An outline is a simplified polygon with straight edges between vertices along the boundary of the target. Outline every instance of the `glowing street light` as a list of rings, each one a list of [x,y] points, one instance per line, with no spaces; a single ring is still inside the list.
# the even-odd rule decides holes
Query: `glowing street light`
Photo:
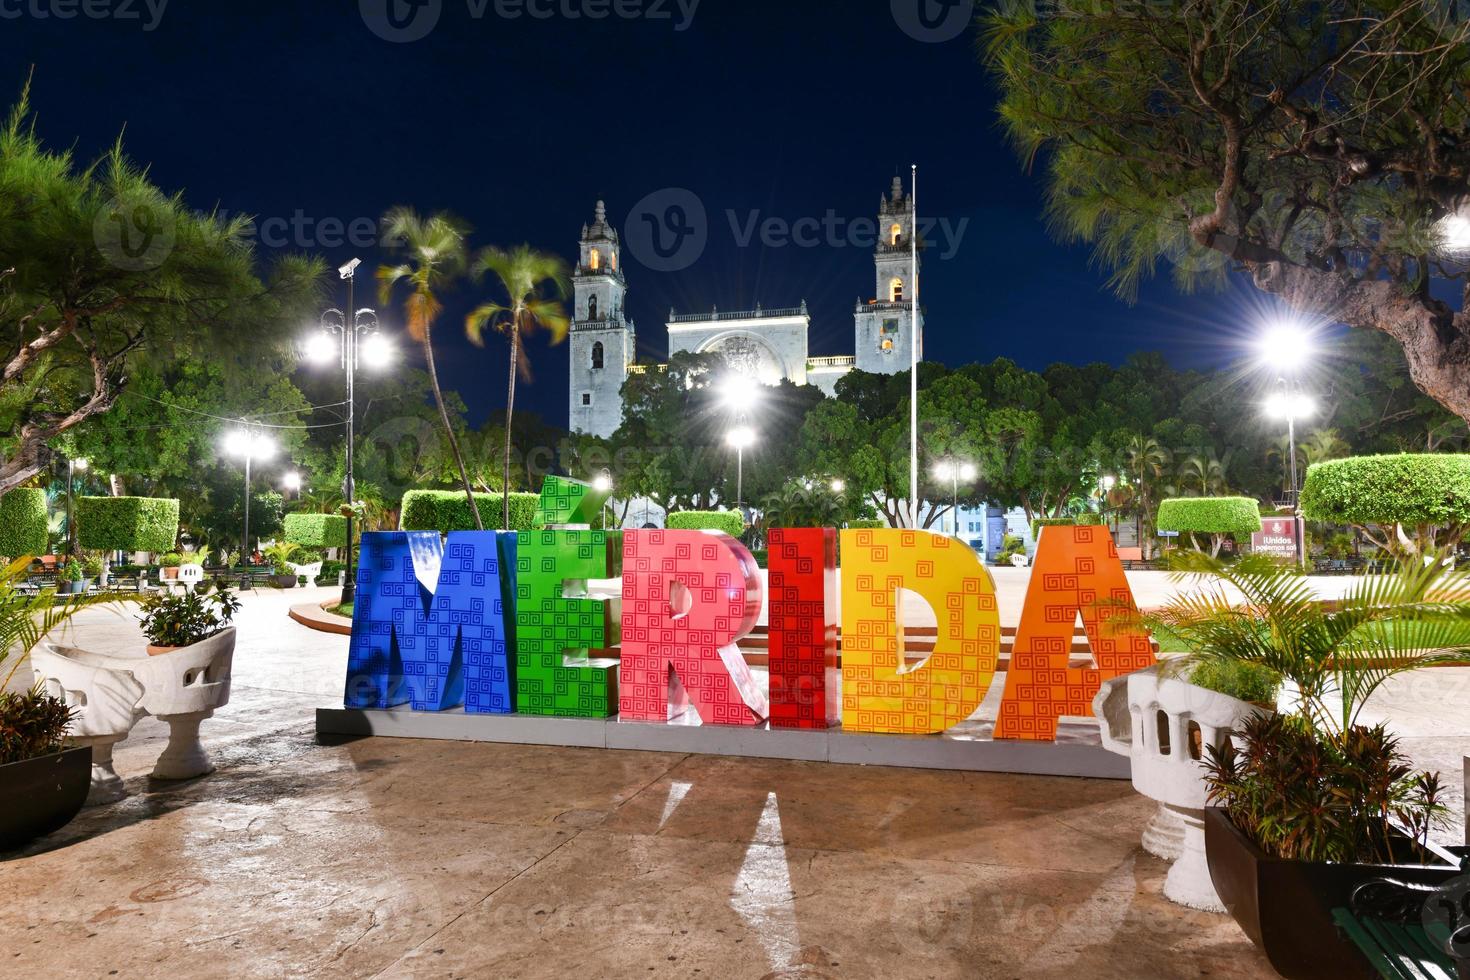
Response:
[[[1457,253],[1470,252],[1470,219],[1460,214],[1452,214],[1439,221],[1436,229],[1440,238],[1440,247],[1442,251]]]
[[[327,365],[334,357],[345,370],[347,413],[346,421],[344,497],[348,502],[356,501],[353,454],[355,437],[355,373],[359,363],[373,369],[386,367],[393,359],[393,346],[378,331],[378,320],[375,310],[369,308],[357,309],[354,302],[355,270],[362,262],[355,258],[339,268],[339,277],[347,283],[347,313],[335,308],[327,310],[320,319],[319,332],[305,343],[305,355],[317,364]],[[346,566],[341,602],[347,605],[355,600],[355,577],[353,569],[353,516],[349,511],[347,518]]]
[[[745,449],[753,445],[756,440],[756,433],[748,426],[741,425],[729,431],[726,437],[727,444],[737,450],[737,509],[744,515],[743,496],[743,456]]]
[[[244,485],[245,489],[243,530],[242,535],[242,561],[247,561],[251,552],[249,548],[249,509],[251,501],[251,478],[252,462],[257,459],[264,460],[273,457],[277,447],[271,437],[264,433],[238,428],[227,435],[224,442],[224,449],[228,454],[244,460]]]
[[[724,378],[719,387],[720,402],[726,407],[742,414],[760,399],[763,386],[754,376],[740,372],[734,372]]]
[[[846,489],[846,485],[844,480],[839,478],[831,480],[831,488],[834,493],[840,494],[844,493]]]
[[[1261,335],[1258,344],[1261,362],[1283,373],[1296,373],[1308,362],[1315,350],[1314,332],[1295,320],[1285,319],[1270,324]]]
[[[976,467],[970,463],[946,458],[935,465],[934,474],[939,480],[949,480],[952,484],[952,535],[958,538],[958,486],[961,481],[968,483],[976,478],[978,472]]]

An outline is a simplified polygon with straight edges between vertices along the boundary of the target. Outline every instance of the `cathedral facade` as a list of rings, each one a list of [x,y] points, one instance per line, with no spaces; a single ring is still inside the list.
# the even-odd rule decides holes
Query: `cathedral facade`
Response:
[[[872,299],[859,299],[854,312],[855,355],[837,357],[810,357],[808,347],[810,316],[805,300],[797,307],[682,314],[671,311],[667,324],[670,352],[720,352],[735,370],[771,385],[785,379],[801,385],[814,384],[831,396],[838,379],[852,369],[887,374],[908,370],[914,344],[923,359],[923,315],[913,322],[912,244],[914,207],[897,176],[889,193],[881,197],[879,217],[880,240],[875,251],[875,292]],[[636,330],[625,311],[626,283],[622,265],[618,232],[607,223],[605,205],[598,201],[593,222],[583,227],[573,282],[573,322],[570,335],[570,430],[609,438],[620,426],[623,413],[621,390],[629,375],[648,368],[636,363]]]

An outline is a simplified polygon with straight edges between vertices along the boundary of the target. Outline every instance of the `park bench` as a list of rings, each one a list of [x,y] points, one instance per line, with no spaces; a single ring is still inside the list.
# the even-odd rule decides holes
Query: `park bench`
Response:
[[[1360,952],[1377,973],[1388,980],[1470,980],[1470,909],[1444,909],[1445,920],[1425,922],[1424,907],[1436,894],[1435,887],[1383,878],[1367,881],[1354,890],[1348,907],[1332,909],[1333,919],[1339,930]]]

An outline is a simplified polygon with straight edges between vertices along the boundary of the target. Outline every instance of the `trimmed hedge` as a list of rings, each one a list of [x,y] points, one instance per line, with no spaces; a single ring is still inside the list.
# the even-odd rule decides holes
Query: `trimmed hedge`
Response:
[[[167,552],[174,548],[179,526],[179,503],[178,499],[130,497],[82,497],[77,500],[78,541],[80,548],[103,551]]]
[[[868,529],[881,529],[889,527],[887,522],[881,519],[863,518],[848,521],[846,527],[851,530]]]
[[[0,556],[14,558],[45,555],[49,543],[46,495],[44,490],[33,488],[17,488],[0,497]]]
[[[1052,526],[1074,526],[1078,523],[1073,517],[1062,517],[1060,518],[1042,518],[1033,520],[1031,524],[1031,532],[1033,540],[1039,540],[1041,528]]]
[[[1238,497],[1201,497],[1197,498],[1171,498],[1160,502],[1156,523],[1157,531],[1195,532],[1222,535],[1247,534],[1261,530],[1258,502],[1252,498]]]
[[[405,493],[401,501],[400,530],[436,530],[444,534],[454,531],[475,530],[475,523],[465,494],[461,491],[412,490]],[[510,493],[510,530],[529,530],[535,527],[539,495],[528,493]],[[486,530],[500,530],[503,514],[503,497],[499,494],[475,493],[474,498]]]
[[[737,538],[743,534],[745,527],[741,513],[730,511],[682,511],[669,514],[666,523],[667,529],[712,530],[718,530]]]
[[[1316,464],[1309,468],[1300,500],[1304,514],[1309,520],[1354,525],[1456,526],[1470,523],[1470,455],[1432,454],[1401,454],[1345,458]]]
[[[285,540],[307,549],[344,548],[347,542],[347,519],[343,515],[318,513],[292,513],[284,516],[283,532]]]

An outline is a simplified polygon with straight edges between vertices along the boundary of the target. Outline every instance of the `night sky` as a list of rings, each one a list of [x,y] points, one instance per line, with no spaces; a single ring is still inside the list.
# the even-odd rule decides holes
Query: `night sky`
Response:
[[[692,190],[707,214],[708,244],[693,264],[674,272],[651,271],[625,246],[624,260],[643,361],[663,358],[667,312],[810,304],[812,354],[852,354],[852,303],[874,293],[871,248],[844,231],[811,247],[737,238],[753,218],[871,220],[895,173],[920,164],[920,217],[966,227],[952,255],[941,225],[925,258],[926,356],[953,364],[1005,355],[1036,369],[1054,361],[1122,360],[1135,349],[1161,349],[1183,366],[1226,357],[1242,303],[1178,295],[1165,279],[1149,285],[1132,308],[1113,297],[1085,248],[1057,245],[1043,223],[1040,178],[1025,174],[995,124],[994,93],[976,56],[973,30],[945,42],[924,33],[902,0],[701,0],[690,21],[676,0],[503,0],[426,0],[313,0],[306,2],[170,0],[159,17],[141,0],[85,0],[102,18],[84,16],[80,0],[0,0],[0,78],[8,99],[35,65],[34,101],[43,138],[91,160],[125,128],[127,149],[166,190],[182,190],[193,207],[256,215],[263,245],[318,251],[336,265],[355,254],[375,263],[379,252],[333,238],[396,204],[455,211],[474,226],[473,245],[529,243],[574,260],[578,234],[600,196],[619,227],[639,201],[670,187]],[[476,291],[464,288],[436,330],[444,382],[464,394],[475,423],[502,406],[506,349],[499,337],[478,351],[462,339],[461,316]],[[536,378],[517,401],[560,425],[566,422],[566,347],[532,346]],[[387,42],[386,1],[411,33],[438,19],[422,40]],[[620,6],[640,17],[570,18]]]

